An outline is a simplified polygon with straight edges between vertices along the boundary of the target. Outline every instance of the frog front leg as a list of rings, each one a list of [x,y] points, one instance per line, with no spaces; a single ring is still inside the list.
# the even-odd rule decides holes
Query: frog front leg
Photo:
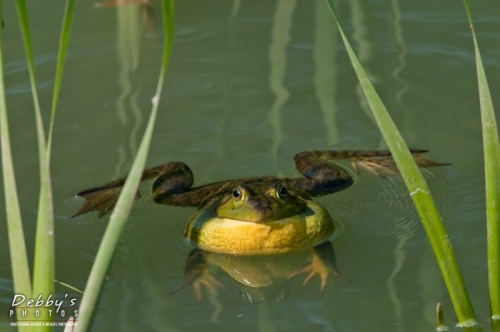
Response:
[[[336,256],[332,245],[330,241],[326,241],[311,249],[311,261],[305,264],[288,277],[289,279],[299,274],[309,272],[308,276],[303,283],[304,286],[310,279],[316,275],[319,275],[321,279],[321,292],[325,289],[330,275],[333,274],[345,279],[349,282],[338,270],[336,263]]]
[[[379,176],[385,177],[391,175],[399,174],[397,166],[389,150],[319,150],[317,151],[306,151],[298,153],[294,156],[295,163],[297,170],[307,179],[294,179],[290,180],[291,187],[301,190],[312,196],[320,196],[336,192],[347,188],[353,184],[352,177],[345,168],[335,163],[336,160],[349,160],[358,174],[361,170],[365,170]],[[435,162],[424,158],[423,155],[428,150],[409,149],[419,168],[427,167],[448,165],[450,164]]]
[[[209,268],[209,264],[207,261],[206,256],[212,253],[198,249],[193,249],[187,256],[185,268],[185,282],[169,293],[172,294],[188,286],[192,286],[198,300],[202,300],[202,295],[201,290],[202,286],[215,292],[217,288],[224,288],[224,285],[216,278],[212,275]]]

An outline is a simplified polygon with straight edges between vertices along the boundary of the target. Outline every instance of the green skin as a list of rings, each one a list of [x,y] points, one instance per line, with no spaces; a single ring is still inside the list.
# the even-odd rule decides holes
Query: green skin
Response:
[[[193,174],[188,166],[181,162],[172,162],[144,170],[142,180],[157,178],[153,185],[153,200],[157,203],[176,206],[198,207],[198,209],[213,208],[218,217],[258,223],[264,223],[293,216],[302,212],[306,207],[305,200],[337,192],[347,188],[353,184],[353,179],[344,167],[333,163],[337,160],[348,160],[357,172],[362,169],[383,177],[399,173],[389,150],[360,151],[356,150],[322,150],[300,152],[294,156],[295,166],[305,178],[280,178],[272,176],[247,178],[223,181],[196,187],[192,187],[194,179]],[[114,206],[125,180],[121,178],[101,186],[80,191],[77,195],[85,198],[85,203],[73,217],[92,211],[99,211],[99,216],[106,215]],[[300,272],[310,271],[312,275],[317,272],[321,275],[323,289],[329,273],[335,273],[331,263],[325,262],[325,258],[319,258],[314,266],[302,268]],[[426,167],[446,165],[428,160],[422,156],[427,150],[410,150],[419,167]],[[214,283],[214,279],[205,280],[200,277],[186,279],[196,288],[198,296],[200,284],[207,285]],[[321,269],[318,265],[326,265],[328,271]],[[204,269],[202,275],[207,275]],[[186,277],[191,272],[186,271]],[[318,252],[323,250],[319,246]]]
[[[333,163],[337,160],[348,160],[358,173],[361,168],[383,177],[399,173],[389,151],[385,150],[321,150],[299,152],[294,156],[295,166],[305,178],[281,178],[272,176],[237,179],[218,182],[192,188],[194,178],[193,173],[184,162],[172,162],[144,170],[142,180],[157,178],[153,185],[153,200],[157,203],[176,206],[196,207],[201,209],[214,205],[217,216],[246,221],[263,223],[292,216],[302,211],[305,205],[303,200],[334,193],[345,189],[353,184],[353,179],[344,167]],[[101,186],[80,191],[77,195],[85,198],[86,202],[73,217],[92,211],[99,211],[101,217],[109,212],[115,204],[126,178],[122,178]],[[446,165],[425,159],[422,155],[427,150],[410,150],[419,167]]]

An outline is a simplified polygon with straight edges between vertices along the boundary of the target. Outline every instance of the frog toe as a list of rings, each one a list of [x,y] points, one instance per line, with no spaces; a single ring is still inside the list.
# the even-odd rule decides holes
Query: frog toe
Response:
[[[190,285],[193,287],[195,295],[198,300],[202,300],[202,286],[210,290],[210,291],[217,292],[217,289],[225,289],[224,285],[215,277],[208,271],[203,271],[201,274],[193,278],[188,279],[182,284],[169,293],[173,294]]]
[[[306,285],[315,275],[319,275],[321,280],[321,284],[320,288],[322,292],[325,290],[330,274],[337,274],[326,266],[321,260],[316,257],[313,257],[312,261],[303,265],[303,266],[294,272],[289,276],[289,279],[297,275],[304,273],[309,272],[309,274],[304,281],[302,285]]]

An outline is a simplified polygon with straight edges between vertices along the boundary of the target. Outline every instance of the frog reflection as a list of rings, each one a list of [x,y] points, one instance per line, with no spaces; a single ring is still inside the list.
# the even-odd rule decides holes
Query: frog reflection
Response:
[[[226,288],[213,273],[211,267],[216,267],[223,271],[238,284],[243,298],[249,302],[258,302],[266,300],[281,300],[284,296],[284,291],[289,280],[302,273],[310,273],[303,282],[304,286],[314,275],[319,275],[321,279],[321,291],[325,289],[330,272],[345,279],[338,270],[336,263],[336,257],[330,241],[326,241],[309,250],[278,255],[252,256],[243,256],[215,253],[194,248],[189,254],[186,260],[185,273],[185,282],[171,293],[174,293],[189,285],[193,287],[197,298],[202,299],[202,286],[214,291],[218,288]]]

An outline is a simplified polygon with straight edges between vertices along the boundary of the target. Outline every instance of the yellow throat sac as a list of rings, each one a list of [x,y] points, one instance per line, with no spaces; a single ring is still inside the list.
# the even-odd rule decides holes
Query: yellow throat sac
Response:
[[[213,208],[206,208],[199,211],[189,220],[184,233],[186,239],[194,246],[211,252],[241,255],[263,255],[283,253],[311,248],[328,239],[334,232],[335,226],[330,214],[320,205],[307,199],[307,206],[302,212],[292,216],[264,223],[258,223],[218,217],[214,212]]]

